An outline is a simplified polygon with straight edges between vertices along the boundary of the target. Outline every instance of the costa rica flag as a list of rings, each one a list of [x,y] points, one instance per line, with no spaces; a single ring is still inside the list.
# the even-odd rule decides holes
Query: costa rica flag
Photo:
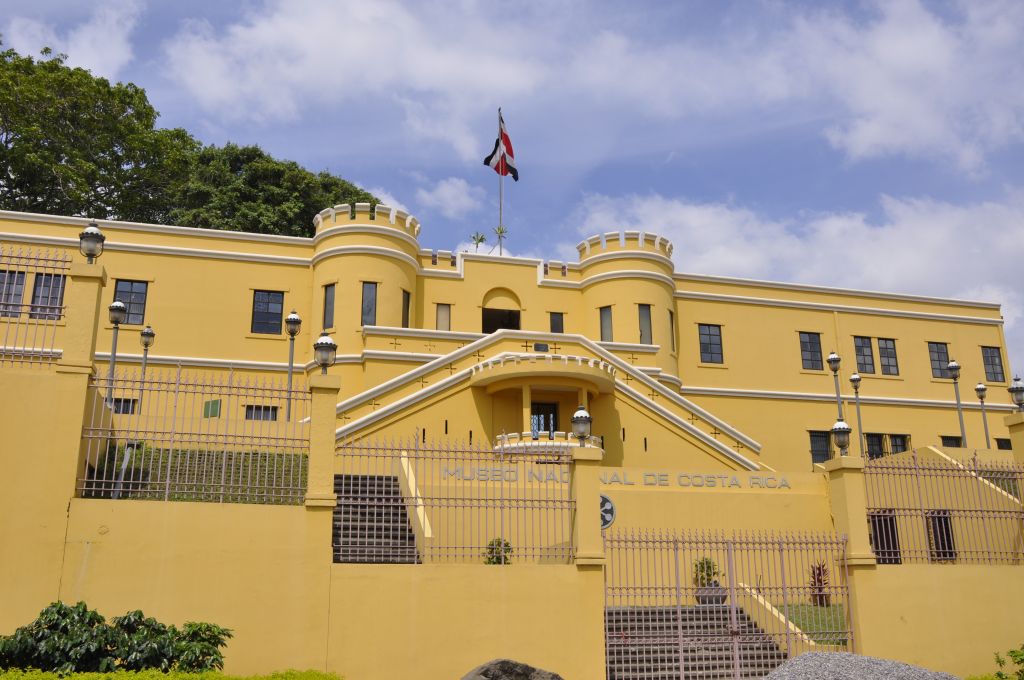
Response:
[[[511,175],[514,181],[518,181],[518,172],[515,163],[513,148],[502,117],[501,111],[499,108],[499,134],[495,142],[493,151],[484,159],[483,163],[491,167],[500,175],[506,176]]]

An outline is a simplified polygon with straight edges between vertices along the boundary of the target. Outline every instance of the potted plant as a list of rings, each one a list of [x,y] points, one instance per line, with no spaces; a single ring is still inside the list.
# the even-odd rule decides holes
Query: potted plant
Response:
[[[720,605],[726,602],[727,592],[718,579],[722,574],[716,562],[711,557],[703,557],[695,562],[693,566],[693,583],[696,588],[695,597],[699,605]]]

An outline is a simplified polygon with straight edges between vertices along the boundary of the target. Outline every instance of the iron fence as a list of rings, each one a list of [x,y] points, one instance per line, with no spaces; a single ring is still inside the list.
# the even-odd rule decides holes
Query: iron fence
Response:
[[[97,376],[91,380],[87,414],[83,432],[83,460],[78,486],[79,495],[88,498],[135,499],[272,504],[299,504],[304,500],[308,469],[310,393],[299,385],[290,390],[274,380],[184,374],[180,368],[172,372],[119,373],[112,379]],[[291,420],[284,419],[290,399]]]
[[[849,592],[847,584],[845,537],[823,534],[797,533],[736,533],[693,531],[615,530],[604,533],[606,554],[605,619],[607,674],[608,679],[762,677],[787,659],[808,651],[849,651],[853,649]]]
[[[61,355],[60,350],[55,348],[56,333],[64,318],[64,296],[67,274],[70,270],[71,258],[67,253],[38,249],[16,248],[0,245],[0,359],[0,364],[29,365],[43,365],[55,362]]]
[[[977,457],[963,461],[951,459],[923,459],[914,452],[867,461],[865,468],[868,522],[873,550],[879,564],[900,564],[906,562],[951,563],[1020,563],[1024,557],[1024,510],[1021,501],[1024,466],[1016,463],[981,462]]]
[[[522,563],[569,563],[574,555],[572,532],[574,504],[570,493],[571,449],[553,442],[551,446],[491,446],[448,442],[427,444],[417,437],[407,442],[345,442],[338,445],[335,484],[338,501],[334,514],[334,562],[393,563],[459,562],[504,565]]]

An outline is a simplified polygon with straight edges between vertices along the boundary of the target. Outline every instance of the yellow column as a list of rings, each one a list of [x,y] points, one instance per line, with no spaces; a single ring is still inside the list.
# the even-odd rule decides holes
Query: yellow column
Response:
[[[1004,422],[1009,431],[1014,459],[1019,463],[1024,463],[1024,412],[1018,411],[1006,416]]]
[[[574,539],[577,566],[604,565],[604,551],[601,533],[600,508],[600,492],[599,475],[604,453],[603,449],[593,446],[573,447],[572,497],[575,503]]]
[[[312,375],[309,380],[309,387],[311,392],[310,429],[310,441],[307,492],[305,498],[306,508],[333,508],[336,504],[336,496],[334,490],[334,461],[336,445],[336,428],[337,416],[336,411],[341,385],[341,377],[330,375]]]
[[[70,281],[65,290],[64,300],[65,308],[62,357],[57,366],[87,367],[91,371],[95,352],[101,294],[107,280],[105,269],[97,264],[88,264],[76,263],[71,265],[69,277]]]
[[[522,402],[523,424],[521,432],[529,432],[532,430],[531,421],[531,409],[532,397],[531,386],[525,383],[522,387]]]

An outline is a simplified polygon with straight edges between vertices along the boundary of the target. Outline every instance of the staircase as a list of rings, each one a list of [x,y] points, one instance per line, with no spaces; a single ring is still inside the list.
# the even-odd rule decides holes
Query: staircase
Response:
[[[679,607],[626,607],[605,609],[608,680],[676,680],[680,678],[708,680],[732,678],[762,678],[787,659],[785,652],[740,609],[736,609],[737,630],[734,635],[730,630],[730,607],[726,604]],[[738,675],[735,670],[734,638],[738,647]]]
[[[397,477],[381,475],[335,475],[335,490],[337,501],[333,516],[333,562],[338,563],[368,563],[411,564],[420,563],[414,534],[411,527]]]

